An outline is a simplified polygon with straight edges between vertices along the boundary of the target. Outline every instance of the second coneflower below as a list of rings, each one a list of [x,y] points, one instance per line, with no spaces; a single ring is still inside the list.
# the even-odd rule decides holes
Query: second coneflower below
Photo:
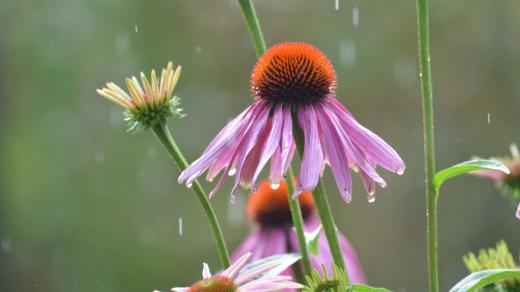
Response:
[[[253,252],[252,261],[279,254],[299,251],[296,234],[293,229],[286,185],[282,183],[276,190],[272,189],[269,182],[265,181],[259,185],[258,191],[250,195],[247,205],[247,216],[256,225],[254,230],[233,254],[231,259],[232,263],[248,252]],[[363,270],[355,250],[343,234],[338,233],[341,248],[345,258],[347,267],[351,281],[356,284],[362,284],[366,282]],[[315,214],[314,205],[311,193],[305,192],[298,196],[304,221],[304,228],[306,232],[311,232],[317,229],[320,224]],[[333,260],[324,234],[321,234],[318,240],[318,255],[311,255],[311,263],[314,268],[321,271],[323,264],[331,274]],[[292,270],[288,269],[285,274],[290,275]]]
[[[404,171],[405,165],[397,153],[377,135],[361,125],[345,107],[335,98],[336,76],[334,69],[325,55],[313,46],[303,43],[282,43],[272,47],[260,58],[253,71],[251,79],[251,90],[255,99],[252,105],[225,126],[217,135],[198,159],[193,162],[179,177],[179,182],[190,186],[195,179],[207,171],[207,177],[211,182],[221,171],[225,171],[210,196],[216,193],[223,185],[228,177],[235,175],[233,185],[232,196],[240,185],[256,190],[258,177],[264,166],[271,160],[271,167],[269,178],[274,185],[279,184],[290,166],[296,146],[293,131],[293,119],[303,133],[304,144],[297,188],[293,196],[297,197],[300,193],[314,190],[326,163],[330,166],[340,192],[345,201],[350,202],[352,190],[351,169],[359,172],[370,202],[374,200],[375,184],[385,187],[386,183],[376,171],[377,165],[399,174]]]

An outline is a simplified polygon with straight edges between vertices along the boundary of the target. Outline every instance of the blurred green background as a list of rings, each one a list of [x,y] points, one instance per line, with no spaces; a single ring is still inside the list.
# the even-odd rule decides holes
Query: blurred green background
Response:
[[[219,129],[251,102],[247,80],[256,57],[235,0],[214,1],[32,0],[2,0],[0,10],[0,291],[139,291],[166,290],[176,285],[186,285],[200,277],[202,261],[207,261],[216,270],[219,263],[207,224],[193,194],[175,182],[178,172],[149,131],[140,135],[127,135],[119,108],[94,93],[108,80],[122,84],[124,77],[164,66],[169,59],[184,66],[177,92],[189,117],[169,122],[174,135],[190,161],[196,158]],[[259,0],[255,2],[268,44],[286,41],[308,41],[325,52],[335,66],[339,78],[338,97],[360,121],[394,146],[408,165],[403,177],[381,171],[390,186],[378,190],[376,204],[368,204],[357,177],[353,203],[343,204],[327,171],[326,180],[338,225],[356,247],[371,284],[399,291],[426,291],[425,233],[420,92],[416,56],[415,2],[411,0],[340,0],[336,11],[334,1]],[[432,51],[439,169],[476,155],[487,156],[507,154],[510,142],[520,142],[520,2],[516,0],[441,0],[432,2]],[[443,188],[439,206],[441,286],[444,292],[467,273],[460,258],[466,252],[493,245],[504,238],[516,255],[520,247],[520,221],[514,218],[514,206],[502,198],[490,182],[467,176],[452,181]],[[243,216],[244,192],[234,207],[229,204],[229,185],[212,201],[220,218],[231,250],[236,247],[249,231]],[[179,217],[183,222],[183,235],[179,235]]]

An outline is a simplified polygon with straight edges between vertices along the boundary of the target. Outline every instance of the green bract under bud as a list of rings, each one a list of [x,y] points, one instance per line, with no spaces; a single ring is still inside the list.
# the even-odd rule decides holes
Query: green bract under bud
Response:
[[[128,126],[128,131],[134,133],[154,126],[159,123],[166,123],[167,117],[184,117],[182,109],[178,107],[180,103],[180,98],[173,95],[173,91],[180,76],[181,68],[179,65],[174,71],[172,62],[169,62],[166,68],[162,69],[160,80],[157,77],[154,69],[151,73],[151,83],[147,78],[144,73],[140,73],[141,83],[134,77],[126,79],[126,83],[129,94],[114,83],[110,82],[106,84],[106,87],[97,90],[98,94],[110,100],[126,109],[124,116]]]
[[[303,289],[303,291],[310,292],[328,292],[347,291],[348,281],[345,270],[333,264],[333,274],[330,278],[325,267],[326,266],[322,266],[322,272],[323,276],[316,270],[312,271],[311,275],[307,275],[305,276],[308,286]]]
[[[473,253],[469,253],[463,257],[464,263],[469,271],[472,273],[484,270],[493,269],[517,269],[518,267],[507,245],[504,241],[501,241],[496,244],[496,248],[481,249],[478,254],[478,256]],[[490,285],[496,287],[490,287],[491,291],[520,291],[520,278],[511,278]]]

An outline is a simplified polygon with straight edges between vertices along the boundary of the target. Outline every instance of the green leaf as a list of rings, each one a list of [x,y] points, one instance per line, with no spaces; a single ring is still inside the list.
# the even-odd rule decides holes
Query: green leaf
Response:
[[[498,281],[504,280],[508,278],[515,277],[520,277],[520,269],[490,269],[476,272],[469,275],[456,284],[449,292],[470,292],[488,285]]]
[[[353,285],[353,292],[390,292],[392,291],[384,288],[380,288],[372,287],[364,285]]]
[[[323,228],[321,224],[320,224],[318,228],[317,228],[313,231],[309,233],[305,232],[305,237],[306,243],[310,252],[314,255],[318,255],[319,253],[318,247],[319,239],[320,234]]]
[[[480,170],[492,170],[501,171],[507,174],[510,172],[506,166],[499,162],[495,160],[473,160],[460,163],[455,165],[437,172],[434,178],[434,184],[437,190],[439,189],[444,182],[453,177],[473,171]]]

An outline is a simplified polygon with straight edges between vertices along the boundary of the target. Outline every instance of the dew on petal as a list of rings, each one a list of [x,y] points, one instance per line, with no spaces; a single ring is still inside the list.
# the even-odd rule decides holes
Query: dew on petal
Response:
[[[228,176],[233,176],[235,175],[237,170],[236,170],[235,166],[234,168],[231,168],[228,172]]]
[[[374,191],[370,191],[368,194],[367,198],[369,203],[374,203],[376,199],[375,194],[375,192]]]
[[[403,175],[405,170],[404,166],[403,168],[398,169],[396,172],[398,175]]]
[[[272,190],[277,190],[280,186],[280,182],[279,181],[277,182],[272,182],[271,181],[270,186]]]
[[[192,183],[191,182],[185,185],[188,186],[186,187],[191,188],[192,187]]]

